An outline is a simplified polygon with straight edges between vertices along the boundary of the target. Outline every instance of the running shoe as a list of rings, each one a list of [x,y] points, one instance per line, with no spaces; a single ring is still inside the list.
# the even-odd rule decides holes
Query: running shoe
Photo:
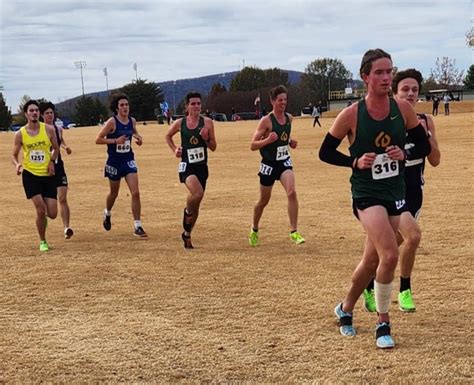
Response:
[[[72,229],[68,227],[64,231],[64,235],[65,239],[70,239],[73,235],[74,233]]]
[[[352,325],[353,316],[352,313],[349,313],[342,310],[342,302],[335,307],[334,312],[339,322],[339,326],[340,334],[344,336],[355,336],[356,332]]]
[[[412,294],[411,289],[408,289],[404,291],[399,293],[398,297],[399,307],[401,311],[408,312],[414,312],[416,309]]]
[[[110,231],[112,226],[111,221],[111,215],[106,215],[104,212],[103,219],[103,226],[106,231]]]
[[[248,242],[249,240],[249,245],[253,247],[257,246],[258,244],[259,237],[258,232],[253,230],[253,228],[251,228],[249,235]]]
[[[39,250],[42,252],[50,251],[49,250],[49,246],[47,242],[45,241],[41,241],[39,246]]]
[[[148,236],[147,234],[141,226],[135,228],[134,232],[134,236],[135,236],[142,239],[148,238]]]
[[[293,231],[295,232],[290,233],[290,238],[297,244],[301,244],[305,242],[305,240],[298,231]]]
[[[371,313],[376,312],[376,304],[375,300],[374,289],[365,289],[363,292],[363,303],[366,310]]]
[[[184,231],[181,236],[182,239],[184,244],[184,248],[187,249],[192,249],[194,248],[191,241],[191,237],[190,235],[186,236]]]
[[[394,341],[391,336],[391,332],[390,325],[389,323],[384,322],[382,323],[378,323],[376,326],[375,334],[376,338],[376,343],[377,347],[382,349],[393,348],[395,345]]]

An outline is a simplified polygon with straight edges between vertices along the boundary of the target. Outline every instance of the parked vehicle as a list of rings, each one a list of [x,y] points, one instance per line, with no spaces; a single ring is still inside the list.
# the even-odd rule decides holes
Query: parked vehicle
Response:
[[[239,112],[234,114],[234,120],[255,120],[259,118],[257,114],[254,112]]]
[[[23,126],[21,125],[15,124],[17,125],[12,125],[9,127],[10,131],[17,131]]]
[[[212,113],[211,117],[212,117],[213,120],[223,122],[227,122],[228,120],[226,114],[222,113]]]
[[[301,109],[301,116],[304,117],[311,117],[312,115],[313,110],[313,106],[306,106]]]

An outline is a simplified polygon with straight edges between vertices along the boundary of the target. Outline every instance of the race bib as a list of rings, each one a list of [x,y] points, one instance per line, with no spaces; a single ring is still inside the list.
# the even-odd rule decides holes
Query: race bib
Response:
[[[392,177],[399,175],[399,166],[397,160],[390,159],[387,154],[378,154],[376,157],[374,162],[372,166],[372,178],[375,180],[384,179]]]
[[[178,166],[178,172],[181,173],[185,172],[186,170],[187,163],[185,162],[180,162]]]
[[[206,158],[205,157],[204,147],[199,147],[195,148],[192,148],[187,150],[188,157],[189,163],[194,163],[202,161]]]
[[[30,162],[38,164],[43,163],[44,163],[45,159],[45,152],[42,150],[31,150],[30,153]]]
[[[126,153],[130,152],[131,148],[130,140],[126,140],[124,144],[116,144],[116,152],[119,153]]]
[[[273,171],[273,167],[267,165],[263,163],[261,163],[260,166],[260,173],[263,175],[267,175],[267,176],[271,175],[272,171]]]
[[[285,146],[281,146],[277,147],[276,158],[277,161],[287,159],[289,156],[289,149],[288,145],[283,145]]]

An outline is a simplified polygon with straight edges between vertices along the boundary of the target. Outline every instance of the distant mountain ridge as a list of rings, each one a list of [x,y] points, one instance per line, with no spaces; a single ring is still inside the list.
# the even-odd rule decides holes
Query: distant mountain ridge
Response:
[[[215,83],[222,83],[228,90],[232,81],[239,71],[233,71],[219,74],[207,75],[207,76],[161,82],[157,82],[162,89],[165,99],[171,108],[175,109],[188,92],[192,90],[200,92],[203,96],[207,95]],[[56,104],[56,107],[60,115],[70,115],[75,109],[76,100],[82,96],[80,95]],[[105,91],[95,92],[86,94],[87,97],[97,98],[106,105],[108,105],[108,98],[109,94],[117,90],[109,90],[109,92]],[[288,80],[290,84],[297,84],[300,80],[303,72],[288,70],[281,70],[288,73]]]

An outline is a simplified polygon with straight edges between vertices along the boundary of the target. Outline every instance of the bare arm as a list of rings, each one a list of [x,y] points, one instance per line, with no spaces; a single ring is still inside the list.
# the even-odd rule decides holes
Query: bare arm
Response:
[[[252,151],[259,150],[264,147],[276,141],[278,137],[276,133],[272,131],[271,119],[267,116],[261,119],[253,136],[250,147]]]
[[[211,151],[215,151],[217,146],[217,144],[215,136],[214,125],[212,119],[206,118],[205,119],[205,125],[201,131],[200,134],[201,136],[205,141],[208,147]]]
[[[46,128],[47,134],[50,140],[52,149],[51,154],[51,159],[48,165],[48,171],[49,175],[53,175],[55,174],[55,170],[54,163],[57,159],[59,155],[59,147],[57,141],[55,129],[54,127],[50,125],[46,125]]]
[[[61,143],[60,147],[64,148],[65,149],[67,154],[71,154],[72,152],[71,148],[68,146],[65,140],[64,135],[64,130],[61,126],[61,128],[59,128],[61,139]]]
[[[168,145],[175,155],[177,157],[181,157],[182,152],[182,148],[176,146],[173,140],[173,136],[180,131],[181,124],[183,118],[180,118],[173,123],[168,130],[165,136],[165,140]]]
[[[14,166],[16,170],[17,175],[20,175],[22,171],[22,165],[19,161],[18,158],[19,154],[22,144],[22,140],[21,131],[17,131],[14,138],[14,144],[11,159],[12,163]]]
[[[433,121],[432,117],[427,115],[428,127],[429,142],[431,146],[431,151],[427,158],[428,158],[429,163],[434,167],[438,166],[440,163],[441,154],[439,148],[436,136],[435,127],[434,121]]]
[[[142,136],[138,133],[136,126],[136,119],[134,118],[130,118],[132,119],[133,127],[133,136],[136,140],[136,144],[139,146],[141,146],[143,144],[143,140]]]

